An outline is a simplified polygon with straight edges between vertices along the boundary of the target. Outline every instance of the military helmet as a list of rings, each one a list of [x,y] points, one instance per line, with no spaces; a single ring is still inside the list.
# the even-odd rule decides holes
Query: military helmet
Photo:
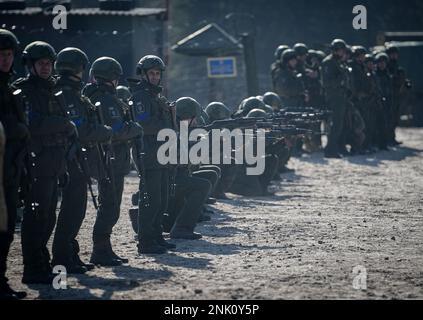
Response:
[[[209,120],[213,122],[213,121],[226,119],[230,117],[231,115],[231,111],[227,106],[220,102],[212,102],[206,107],[205,111],[208,116]]]
[[[244,114],[246,114],[252,110],[255,109],[260,109],[264,110],[265,108],[265,103],[256,97],[250,97],[248,98],[243,100],[243,101],[240,106],[240,109],[242,109]]]
[[[121,75],[122,77],[123,71],[121,65],[118,61],[113,58],[109,57],[100,57],[94,61],[90,69],[89,75],[92,77],[101,79],[109,81],[117,80]]]
[[[56,53],[54,48],[49,44],[45,42],[41,41],[36,41],[27,45],[24,50],[22,54],[22,60],[23,64],[28,65],[29,63],[33,63],[38,60],[47,58],[53,61],[56,59]]]
[[[285,50],[290,49],[291,48],[287,45],[279,45],[275,51],[274,56],[276,60],[280,60],[282,55]]]
[[[367,54],[366,53],[364,62],[366,63],[370,62],[374,62],[375,61],[374,57],[375,56],[371,54]]]
[[[320,61],[323,61],[324,60],[326,56],[325,52],[318,50],[316,51],[316,55]]]
[[[298,43],[294,45],[293,49],[295,52],[297,56],[299,56],[306,55],[308,52],[308,47],[303,43]]]
[[[375,58],[375,62],[378,63],[382,61],[388,62],[389,60],[389,58],[387,54],[383,52],[379,53],[378,53]]]
[[[265,104],[277,109],[278,110],[282,108],[282,102],[280,98],[276,93],[272,92],[266,92],[263,96],[263,101]]]
[[[160,57],[153,55],[148,55],[141,58],[137,65],[136,70],[137,75],[141,75],[144,71],[146,71],[150,69],[157,68],[161,70],[161,71],[165,71],[165,65],[163,61]]]
[[[347,45],[345,41],[341,39],[334,39],[331,44],[331,49],[334,51],[341,49],[347,49]]]
[[[358,56],[367,54],[367,51],[365,47],[361,46],[354,46],[353,45],[352,50],[354,57],[358,57]]]
[[[387,49],[385,50],[388,55],[394,53],[399,53],[399,48],[397,46],[393,45],[389,45],[385,48]]]
[[[261,118],[266,117],[266,112],[264,110],[260,109],[253,109],[247,114],[247,118]]]
[[[55,64],[55,69],[59,74],[64,72],[69,71],[75,74],[85,70],[89,64],[89,60],[86,54],[81,50],[77,48],[71,47],[67,47],[59,52]]]
[[[4,29],[0,29],[0,50],[11,49],[16,53],[19,47],[19,42],[17,38],[13,33],[9,31]]]
[[[199,103],[194,99],[190,97],[180,97],[176,102],[176,114],[179,119],[189,119],[199,117],[201,116],[201,107]]]
[[[282,64],[286,64],[291,60],[293,59],[297,56],[294,50],[292,49],[286,49],[282,55]]]
[[[116,91],[117,95],[118,98],[124,101],[126,101],[130,99],[132,95],[128,87],[121,85],[120,85],[116,87]]]

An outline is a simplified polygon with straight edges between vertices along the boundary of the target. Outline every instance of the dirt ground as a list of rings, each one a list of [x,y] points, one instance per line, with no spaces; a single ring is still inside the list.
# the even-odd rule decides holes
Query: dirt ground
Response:
[[[423,209],[422,202],[423,180],[423,129],[399,129],[397,138],[405,144],[389,152],[381,152],[373,155],[331,160],[324,159],[321,153],[291,160],[288,166],[296,171],[281,176],[283,180],[272,186],[277,192],[274,197],[246,198],[230,195],[231,199],[213,206],[216,211],[211,221],[200,225],[197,229],[205,236],[199,241],[175,241],[178,247],[176,252],[155,256],[137,256],[136,245],[127,213],[131,195],[138,186],[136,177],[127,177],[120,221],[114,229],[113,243],[117,253],[130,259],[129,265],[112,268],[97,268],[83,276],[68,276],[67,290],[56,290],[49,286],[26,286],[21,284],[22,264],[19,233],[10,253],[8,276],[13,287],[28,290],[30,299],[412,299],[423,298]],[[91,236],[95,213],[91,204],[80,235],[82,258],[88,261],[91,251]],[[361,289],[353,284],[357,276],[352,270],[360,265],[362,285]]]

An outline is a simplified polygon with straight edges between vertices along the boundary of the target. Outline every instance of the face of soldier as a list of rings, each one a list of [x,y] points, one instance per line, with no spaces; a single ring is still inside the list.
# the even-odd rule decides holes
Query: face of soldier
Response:
[[[14,58],[14,54],[13,50],[9,49],[5,49],[7,50],[0,50],[0,71],[5,73],[9,72],[13,64]]]
[[[293,59],[292,59],[288,61],[288,65],[291,69],[295,69],[297,65],[298,62],[296,58],[295,58]]]
[[[161,78],[161,70],[159,69],[149,69],[146,73],[147,79],[150,83],[157,86],[160,84]]]
[[[370,61],[366,63],[366,66],[367,70],[372,71],[374,70],[374,63]]]
[[[336,56],[341,59],[347,59],[347,54],[346,50],[341,48],[342,49],[339,49],[334,52],[335,56]]]
[[[304,63],[305,61],[306,63],[307,57],[306,53],[305,55],[301,55],[297,56],[297,60],[298,60]]]
[[[43,79],[47,79],[51,76],[53,68],[53,63],[50,59],[46,58],[42,59],[38,59],[34,64],[34,66],[32,69],[32,73],[42,78]]]
[[[386,62],[383,60],[382,60],[378,62],[377,65],[378,69],[383,71],[384,70],[386,69]]]
[[[357,57],[357,61],[360,63],[364,63],[365,59],[365,54],[362,54]]]

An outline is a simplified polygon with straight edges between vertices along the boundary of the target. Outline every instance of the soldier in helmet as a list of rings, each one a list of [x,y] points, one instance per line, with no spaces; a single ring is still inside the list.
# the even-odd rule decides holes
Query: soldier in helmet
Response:
[[[274,195],[268,191],[268,187],[270,183],[274,178],[277,174],[278,167],[279,163],[279,159],[277,155],[273,153],[267,153],[267,149],[264,161],[265,161],[265,168],[264,173],[258,176],[250,175],[246,175],[246,170],[239,170],[235,180],[231,186],[229,190],[232,193],[247,196],[263,196]],[[254,108],[247,114],[247,118],[261,118],[266,117],[266,112],[262,109]],[[266,141],[266,148],[268,144]],[[242,168],[245,169],[245,166]]]
[[[13,33],[7,30],[0,29],[0,122],[2,126],[1,160],[3,165],[0,169],[0,174],[3,178],[0,182],[4,197],[0,201],[5,225],[0,231],[0,300],[5,299],[21,299],[26,296],[26,292],[16,292],[9,287],[6,275],[7,257],[14,235],[17,212],[19,183],[23,165],[23,160],[26,155],[26,146],[29,136],[26,120],[20,100],[20,95],[11,88],[10,83],[13,72],[13,65],[18,53],[19,42]]]
[[[378,84],[379,89],[381,94],[382,104],[382,109],[383,111],[380,115],[380,119],[378,122],[378,145],[381,150],[386,150],[389,143],[390,133],[390,122],[389,122],[392,117],[394,89],[392,76],[389,72],[388,68],[389,56],[385,53],[380,53],[376,55],[375,60],[377,68],[376,72],[376,76]]]
[[[112,136],[111,143],[103,150],[107,155],[107,176],[97,176],[99,187],[99,207],[93,233],[93,250],[90,263],[106,266],[116,266],[129,261],[117,255],[112,248],[110,237],[114,226],[119,219],[121,202],[124,185],[124,177],[130,172],[130,142],[134,139],[141,139],[143,132],[142,127],[128,118],[128,106],[117,97],[116,88],[123,72],[120,63],[111,57],[101,57],[94,61],[90,70],[91,83],[84,88],[83,94],[89,98],[92,104],[98,106],[98,113],[101,124],[112,128]]]
[[[401,107],[411,86],[410,80],[406,78],[405,70],[399,66],[399,58],[400,52],[398,47],[394,45],[388,45],[386,49],[386,53],[389,57],[388,68],[393,80],[393,92],[392,111],[392,115],[390,119],[388,124],[389,134],[389,139],[388,141],[389,145],[394,146],[402,144],[396,140],[395,134],[395,130],[398,125],[400,117],[400,113]]]
[[[306,91],[304,85],[302,78],[303,75],[296,70],[298,61],[297,59],[297,55],[294,50],[289,49],[284,51],[282,55],[281,72],[277,76],[275,80],[276,87],[274,91],[278,94],[282,101],[282,104],[287,107],[303,107],[308,101],[308,96]]]
[[[201,234],[194,232],[194,228],[202,213],[204,205],[213,186],[211,181],[202,177],[202,175],[197,174],[193,175],[194,166],[190,165],[182,165],[178,166],[176,178],[176,185],[175,196],[170,203],[169,212],[169,219],[174,221],[172,229],[170,231],[170,237],[173,239],[184,239],[195,240],[201,238]],[[188,121],[188,126],[193,127],[197,126],[197,119],[200,115],[200,105],[195,99],[188,97],[181,97],[176,102],[176,114],[178,122]]]
[[[334,158],[341,158],[340,149],[343,143],[342,136],[344,128],[345,116],[348,103],[348,77],[346,67],[342,62],[345,58],[347,45],[342,39],[334,39],[331,44],[331,49],[332,53],[323,60],[322,65],[322,82],[325,93],[327,107],[332,111],[332,126],[328,138],[328,142],[325,151],[325,157]]]
[[[371,110],[367,108],[366,101],[369,98],[367,94],[368,87],[367,86],[367,72],[366,74],[364,63],[367,51],[364,47],[360,46],[352,46],[352,60],[350,66],[351,70],[352,94],[351,98],[354,105],[358,110],[362,117],[365,125],[364,131],[365,139],[362,146],[363,150],[368,152],[370,149],[370,134],[366,131],[370,130],[371,120],[370,121],[371,114]]]
[[[275,87],[275,78],[276,80],[278,74],[281,70],[281,58],[284,51],[291,48],[287,45],[279,45],[275,51],[274,55],[275,59],[275,60],[271,65],[271,76],[272,80],[273,88]]]
[[[144,186],[149,199],[147,207],[140,200],[138,220],[138,252],[141,254],[163,254],[169,249],[175,249],[174,245],[168,242],[163,238],[162,225],[163,214],[167,211],[169,197],[169,189],[173,194],[175,184],[170,181],[174,179],[174,171],[170,167],[161,165],[157,159],[157,152],[161,144],[157,140],[157,136],[160,130],[165,129],[173,129],[177,131],[175,107],[163,96],[161,82],[163,74],[165,70],[165,65],[161,58],[153,55],[148,55],[141,58],[136,67],[136,73],[140,78],[132,84],[131,89],[133,105],[133,112],[135,119],[144,127],[144,157],[145,177],[141,177],[140,188]]]
[[[88,58],[84,52],[77,48],[69,47],[60,51],[55,62],[55,69],[58,75],[56,90],[62,93],[65,106],[65,111],[69,119],[77,126],[77,133],[69,147],[67,154],[67,165],[69,176],[68,182],[62,192],[62,199],[52,249],[53,256],[52,265],[64,265],[68,273],[84,273],[95,266],[91,264],[84,264],[79,257],[79,246],[76,238],[85,216],[87,204],[87,182],[91,183],[88,161],[94,151],[96,145],[109,142],[112,136],[112,129],[99,123],[94,105],[90,103],[89,99],[81,94],[83,83],[83,75],[89,64]],[[90,160],[94,162],[97,158]]]
[[[308,72],[307,68],[307,64],[308,52],[309,50],[307,46],[303,43],[298,43],[293,46],[293,51],[294,49],[297,61],[297,63],[296,70],[305,76]]]
[[[64,112],[64,106],[54,90],[56,82],[52,75],[54,62],[56,58],[56,53],[53,47],[47,43],[40,41],[36,41],[27,45],[22,55],[23,62],[29,72],[27,77],[21,78],[14,82],[13,87],[22,90],[24,97],[25,112],[28,118],[29,129],[31,136],[28,151],[29,153],[27,183],[29,183],[29,192],[25,200],[25,208],[22,225],[22,244],[24,271],[22,282],[27,284],[34,283],[51,284],[53,277],[49,252],[47,248],[47,244],[54,228],[56,220],[56,208],[58,197],[58,179],[67,176],[66,167],[66,148],[69,142],[69,138],[75,134],[76,130],[75,126],[67,117]]]
[[[233,164],[223,164],[223,161],[222,164],[218,166],[221,170],[221,176],[219,180],[217,185],[213,191],[213,197],[220,199],[228,199],[225,193],[229,190],[235,179],[239,171],[242,166]],[[221,120],[226,120],[231,118],[231,110],[224,104],[220,102],[212,102],[204,109],[207,115],[210,123]]]

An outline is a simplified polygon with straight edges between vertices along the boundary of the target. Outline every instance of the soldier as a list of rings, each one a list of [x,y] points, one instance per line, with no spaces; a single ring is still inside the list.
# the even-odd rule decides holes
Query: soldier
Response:
[[[328,137],[328,142],[325,151],[325,157],[330,158],[341,158],[340,151],[340,147],[342,144],[342,135],[344,127],[345,116],[348,100],[347,95],[348,85],[347,81],[348,81],[346,68],[343,64],[343,60],[345,56],[346,48],[346,42],[340,39],[336,39],[332,41],[331,46],[332,53],[323,60],[322,65],[322,82],[325,93],[326,102],[329,110],[333,111],[332,118],[332,125]]]
[[[269,196],[274,194],[268,191],[268,187],[270,183],[274,178],[277,174],[279,162],[278,156],[274,154],[269,154],[266,150],[265,161],[265,169],[264,173],[258,176],[251,175],[247,175],[245,170],[240,170],[236,178],[229,191],[236,194],[247,196]],[[248,113],[247,118],[261,118],[266,117],[266,112],[261,109],[253,109]]]
[[[306,81],[305,86],[308,92],[309,96],[309,101],[307,105],[314,108],[324,108],[325,106],[322,84],[321,83],[321,75],[320,70],[321,64],[324,58],[325,58],[325,54],[321,51],[309,50],[308,59],[308,63],[307,63],[309,71],[306,75]]]
[[[93,149],[96,145],[109,142],[112,135],[112,128],[98,124],[95,108],[85,96],[81,95],[81,90],[83,86],[82,77],[89,64],[88,58],[84,52],[77,48],[68,47],[59,52],[55,64],[55,69],[59,76],[55,89],[63,94],[65,106],[65,111],[71,121],[76,125],[78,135],[74,139],[68,150],[67,165],[69,176],[68,182],[62,192],[62,199],[52,248],[53,258],[52,265],[62,265],[66,267],[67,273],[83,273],[95,267],[91,264],[86,264],[82,262],[78,254],[79,246],[76,238],[85,216],[87,204],[87,185],[91,185],[91,181],[88,163],[89,150]]]
[[[275,80],[277,77],[277,76],[281,69],[281,58],[284,51],[291,48],[287,45],[279,45],[275,51],[274,55],[275,59],[275,61],[271,66],[271,76],[272,80],[273,88],[275,88]]]
[[[228,198],[225,193],[229,190],[235,179],[239,171],[242,166],[238,165],[230,164],[222,164],[218,167],[221,169],[221,176],[216,187],[213,192],[213,197],[223,200],[227,200]],[[212,102],[204,109],[207,115],[210,123],[214,122],[214,121],[230,119],[231,115],[231,110],[227,106],[220,102]]]
[[[287,107],[303,107],[308,101],[308,96],[305,90],[304,85],[302,79],[302,75],[296,71],[297,61],[296,54],[294,50],[289,49],[284,51],[282,55],[281,72],[277,76],[275,80],[275,92],[278,94],[282,101],[282,104]]]
[[[378,86],[381,94],[382,104],[382,113],[380,114],[380,118],[378,122],[378,145],[381,150],[387,150],[388,143],[391,136],[390,125],[389,121],[392,119],[392,113],[393,107],[392,107],[394,91],[393,82],[391,74],[389,73],[388,66],[389,56],[385,53],[380,53],[376,55],[375,61],[377,65],[376,77],[378,82]]]
[[[307,66],[308,50],[309,50],[307,46],[303,43],[298,43],[293,46],[293,51],[294,49],[297,61],[297,63],[296,70],[304,76],[306,76],[306,74],[311,70],[308,70]]]
[[[169,198],[169,186],[173,194],[174,186],[169,179],[174,177],[174,172],[168,166],[164,166],[159,163],[157,159],[157,152],[161,144],[157,140],[157,135],[160,130],[167,128],[177,130],[175,109],[162,94],[163,89],[161,85],[162,74],[165,70],[165,65],[159,57],[151,55],[147,55],[140,59],[136,68],[136,72],[141,78],[131,86],[134,113],[134,117],[144,128],[144,155],[145,177],[141,177],[140,185],[140,189],[145,188],[145,191],[148,196],[148,206],[144,206],[144,201],[140,196],[138,222],[138,252],[141,254],[164,254],[168,249],[172,249],[176,246],[164,240],[162,229],[162,221],[164,213],[167,211]]]
[[[392,146],[396,146],[402,143],[398,142],[395,137],[395,130],[399,123],[401,106],[404,100],[406,93],[407,89],[411,88],[411,84],[410,80],[406,79],[405,73],[404,69],[399,66],[399,48],[393,45],[389,45],[386,49],[386,53],[389,57],[388,68],[393,80],[393,92],[392,111],[391,116],[388,123],[389,137],[388,143]]]
[[[169,216],[173,217],[174,223],[170,233],[171,239],[186,239],[195,240],[201,238],[201,234],[194,232],[194,228],[202,213],[203,207],[212,188],[212,184],[209,179],[205,179],[198,174],[194,176],[191,164],[183,166],[179,166],[176,178],[176,186],[174,201],[169,209]],[[200,115],[200,105],[196,100],[188,97],[184,97],[176,100],[176,113],[178,121],[187,121],[189,126],[193,127],[197,126],[197,119]]]
[[[90,70],[90,76],[94,81],[85,87],[83,92],[91,101],[95,105],[99,106],[98,111],[101,124],[111,127],[113,132],[111,145],[104,150],[107,155],[107,177],[98,177],[99,207],[93,233],[93,250],[90,261],[91,263],[106,266],[114,266],[129,262],[126,258],[120,257],[113,251],[110,238],[114,226],[119,219],[122,196],[124,185],[124,177],[130,172],[130,140],[142,137],[143,131],[140,125],[128,120],[128,106],[117,97],[116,88],[123,72],[120,63],[111,57],[101,57],[94,61]]]
[[[22,226],[22,244],[24,271],[22,282],[28,284],[32,283],[51,284],[53,277],[49,252],[47,248],[47,244],[54,228],[56,220],[56,209],[58,197],[58,182],[59,178],[66,180],[66,169],[65,165],[66,147],[69,142],[69,137],[75,134],[76,129],[74,124],[68,120],[63,111],[64,107],[54,91],[55,81],[52,76],[53,66],[56,56],[54,48],[46,42],[36,41],[29,44],[25,49],[22,55],[23,62],[29,73],[27,77],[21,78],[14,82],[13,86],[22,90],[25,100],[25,112],[28,118],[31,139],[28,148],[29,158],[27,183],[30,189],[25,201],[25,208]]]
[[[17,54],[19,43],[14,34],[7,30],[0,29],[0,120],[2,124],[1,150],[0,155],[2,165],[0,168],[0,174],[2,178],[0,181],[0,187],[4,193],[0,202],[0,211],[2,211],[4,224],[0,231],[0,299],[22,299],[26,296],[26,292],[16,292],[9,287],[6,276],[7,258],[10,246],[13,240],[17,213],[18,195],[19,184],[23,163],[23,159],[26,155],[26,145],[29,135],[22,107],[19,102],[17,93],[13,94],[13,90],[9,84],[13,71],[13,64]]]
[[[363,133],[366,137],[363,143],[363,151],[368,152],[370,147],[370,139],[371,111],[366,103],[366,99],[368,99],[367,74],[365,70],[364,62],[366,57],[367,51],[364,47],[360,46],[353,46],[352,48],[353,52],[352,57],[353,58],[350,65],[351,70],[352,94],[352,101],[354,105],[358,110],[364,122],[364,133]]]

